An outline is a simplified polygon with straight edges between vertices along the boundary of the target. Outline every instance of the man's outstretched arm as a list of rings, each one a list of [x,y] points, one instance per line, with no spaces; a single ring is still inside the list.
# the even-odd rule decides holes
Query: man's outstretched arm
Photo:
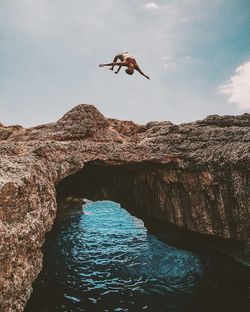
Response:
[[[139,67],[137,68],[135,68],[139,73],[145,77],[150,80],[150,77],[143,73]]]

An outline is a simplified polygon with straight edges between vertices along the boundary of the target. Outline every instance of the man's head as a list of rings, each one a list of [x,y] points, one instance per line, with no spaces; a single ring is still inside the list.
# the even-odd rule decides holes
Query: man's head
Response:
[[[133,75],[135,66],[134,65],[132,62],[128,64],[128,68],[125,70],[128,75]]]
[[[126,70],[126,73],[129,75],[133,75],[134,71],[134,64],[132,63],[131,62]]]
[[[132,75],[134,72],[134,68],[133,67],[129,67],[125,70],[127,74]]]

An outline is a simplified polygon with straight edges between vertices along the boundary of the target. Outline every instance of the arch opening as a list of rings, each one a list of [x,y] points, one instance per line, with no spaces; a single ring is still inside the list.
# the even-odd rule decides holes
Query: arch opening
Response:
[[[99,287],[103,282],[96,272],[101,272],[95,264],[107,263],[106,271],[110,269],[113,257],[107,250],[103,253],[108,253],[108,258],[103,259],[102,254],[98,251],[99,247],[106,244],[110,250],[117,250],[122,251],[121,259],[134,260],[127,248],[130,245],[137,248],[135,252],[141,259],[138,265],[137,277],[140,285],[141,275],[152,272],[154,278],[158,273],[158,278],[153,280],[155,284],[161,281],[155,297],[147,296],[151,301],[168,302],[173,307],[176,303],[173,298],[185,303],[183,309],[195,293],[197,304],[205,311],[204,302],[204,297],[201,293],[193,292],[194,288],[199,288],[206,293],[211,290],[211,296],[207,296],[214,308],[219,307],[223,311],[223,305],[226,298],[240,298],[243,306],[250,305],[247,292],[248,284],[241,279],[236,278],[233,274],[229,276],[215,266],[217,259],[203,251],[204,236],[194,235],[189,231],[181,230],[177,227],[166,222],[166,219],[175,217],[171,200],[171,196],[163,202],[162,193],[174,194],[178,192],[183,201],[182,205],[186,210],[186,217],[188,218],[189,203],[185,188],[178,182],[170,184],[162,183],[162,167],[151,163],[123,165],[110,165],[95,161],[89,163],[80,171],[64,178],[56,187],[57,193],[58,211],[63,210],[66,198],[71,198],[70,206],[73,211],[82,207],[81,199],[86,198],[94,201],[93,206],[100,204],[98,208],[101,217],[94,220],[88,213],[88,208],[84,208],[85,213],[68,218],[64,218],[63,235],[59,244],[59,254],[61,258],[61,250],[65,250],[71,254],[74,263],[67,262],[63,272],[67,272],[70,281],[74,271],[81,271],[80,275],[82,283],[90,280]],[[102,300],[108,293],[97,294],[96,289],[86,300],[85,292],[89,290],[87,286],[82,293],[81,285],[78,285],[75,293],[68,290],[62,295],[64,299],[62,305],[66,305],[66,309],[74,309],[71,311],[94,311],[105,310],[105,300],[115,302],[114,292],[109,299]],[[133,230],[135,234],[120,235],[119,231],[127,222],[125,216],[117,211],[113,213],[112,218],[118,220],[118,225],[113,225],[110,233],[106,232],[109,228],[107,219],[108,213],[102,200],[111,200],[119,204],[134,216],[144,221],[145,227],[138,226],[142,232],[138,232],[138,228]],[[166,289],[170,286],[169,282],[163,277],[174,271],[177,279],[181,280],[181,276],[195,282],[188,292],[181,293],[181,300],[176,293],[172,296]],[[153,239],[157,246],[161,246],[151,259],[152,251],[138,249],[134,243],[139,241],[139,245],[143,244],[150,245],[148,239],[149,235]],[[156,311],[145,298],[141,302],[139,298],[140,307],[136,311]],[[106,305],[107,309],[121,308],[121,311],[126,311],[126,305],[130,299],[126,295],[116,307]],[[48,267],[57,267],[59,263],[51,262],[51,258],[57,259],[50,250],[46,252],[46,245],[44,250],[45,258],[49,256]],[[220,292],[216,287],[217,297],[212,286],[210,289],[201,287],[203,282],[203,286],[216,281],[219,273]],[[128,281],[133,279],[125,269],[126,265],[123,261],[120,268],[122,272],[126,271]],[[58,217],[51,235],[58,232],[58,225],[62,221]],[[82,233],[91,239],[91,243],[82,244]],[[131,283],[126,294],[133,297],[134,289]],[[89,263],[83,261],[87,257],[90,262],[93,255],[95,265],[88,267]],[[124,287],[120,285],[115,292],[120,298]],[[183,266],[179,263],[186,263],[187,272],[182,276]],[[233,302],[228,302],[225,312],[233,306]],[[126,245],[121,247],[120,239],[125,239]],[[155,292],[153,284],[146,291]],[[237,283],[237,292],[230,296]],[[78,230],[74,235],[70,232],[72,228]],[[166,205],[166,200],[169,210],[165,210],[161,207]],[[27,312],[32,311],[30,304],[27,305]],[[52,250],[59,242],[54,241],[52,245]],[[188,251],[187,250],[199,250],[198,254]],[[80,259],[75,267],[74,259]],[[117,245],[109,244],[114,239]],[[134,262],[129,264],[134,271]],[[166,311],[170,307],[165,306],[162,311]],[[149,234],[156,234],[161,240]],[[180,250],[179,247],[186,247],[186,250]],[[143,223],[139,220],[134,223],[141,224]],[[195,266],[201,270],[192,270]],[[167,168],[170,172],[175,168]],[[180,312],[180,306],[175,308]],[[114,273],[113,279],[118,278]],[[167,246],[163,241],[171,244]],[[67,277],[64,283],[68,284]],[[138,238],[143,237],[142,242]],[[98,231],[103,228],[104,232]],[[87,249],[88,244],[92,247]],[[36,283],[40,284],[39,278]],[[88,269],[82,271],[83,267]],[[70,240],[66,240],[69,235]],[[37,297],[41,297],[38,292]],[[143,297],[142,292],[139,296]],[[161,308],[157,307],[159,312]]]
[[[222,258],[222,269],[226,268],[245,277],[246,268],[226,254],[244,254],[245,243],[231,239],[226,240],[216,235],[210,235],[201,233],[206,226],[206,221],[204,218],[197,220],[193,216],[193,206],[198,205],[197,198],[204,201],[201,205],[207,205],[207,209],[208,217],[214,220],[218,219],[216,212],[207,200],[207,196],[200,182],[200,177],[203,173],[199,171],[187,170],[183,171],[176,167],[176,164],[157,164],[153,162],[146,162],[110,165],[111,164],[99,161],[91,161],[85,165],[83,169],[62,179],[56,187],[57,193],[58,213],[69,196],[80,203],[76,208],[81,208],[81,199],[86,198],[93,201],[102,200],[109,200],[120,203],[123,208],[133,215],[143,220],[148,231],[167,243],[180,248],[194,251],[217,252]],[[199,223],[197,230],[193,230],[197,225]],[[193,185],[189,180],[195,181]],[[216,231],[213,227],[210,231]]]
[[[99,200],[111,200],[119,203],[126,209],[133,214],[142,218],[150,215],[149,207],[152,207],[154,203],[151,201],[157,201],[157,197],[153,198],[152,190],[153,184],[157,183],[157,178],[156,171],[161,166],[151,163],[147,163],[145,167],[145,163],[125,165],[110,165],[97,161],[87,163],[84,168],[78,172],[65,178],[59,182],[56,188],[57,190],[57,199],[59,203],[64,199],[70,196],[78,198],[87,198],[94,201]]]

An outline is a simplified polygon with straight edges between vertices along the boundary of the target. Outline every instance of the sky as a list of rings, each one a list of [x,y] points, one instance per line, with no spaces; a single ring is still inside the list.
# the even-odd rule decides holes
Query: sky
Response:
[[[66,112],[81,103],[94,105],[107,117],[130,120],[143,124],[152,120],[168,120],[178,124],[202,119],[211,114],[226,115],[237,115],[250,111],[250,0],[157,0],[153,2],[141,0],[0,0],[0,122],[6,125],[19,124],[27,127],[57,120]],[[140,67],[151,79],[149,80],[137,73],[132,76],[127,75],[122,68],[118,75],[105,68],[99,68],[98,64],[111,62],[116,54],[127,51],[135,57]]]

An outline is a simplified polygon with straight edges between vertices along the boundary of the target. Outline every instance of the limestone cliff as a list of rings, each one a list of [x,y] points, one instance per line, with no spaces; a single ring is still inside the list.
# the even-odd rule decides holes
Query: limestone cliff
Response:
[[[127,121],[120,121],[106,118],[92,105],[78,105],[56,122],[26,129],[20,126],[12,126],[6,127],[0,124],[0,235],[0,311],[22,311],[32,291],[31,285],[42,267],[42,258],[41,247],[44,243],[45,233],[51,229],[57,210],[57,203],[71,196],[93,199],[110,199],[118,201],[126,208],[146,221],[151,221],[166,228],[174,224],[188,232],[220,239],[224,253],[249,266],[250,259],[250,113],[239,116],[210,116],[201,121],[173,126],[172,122],[151,122],[143,126]]]

